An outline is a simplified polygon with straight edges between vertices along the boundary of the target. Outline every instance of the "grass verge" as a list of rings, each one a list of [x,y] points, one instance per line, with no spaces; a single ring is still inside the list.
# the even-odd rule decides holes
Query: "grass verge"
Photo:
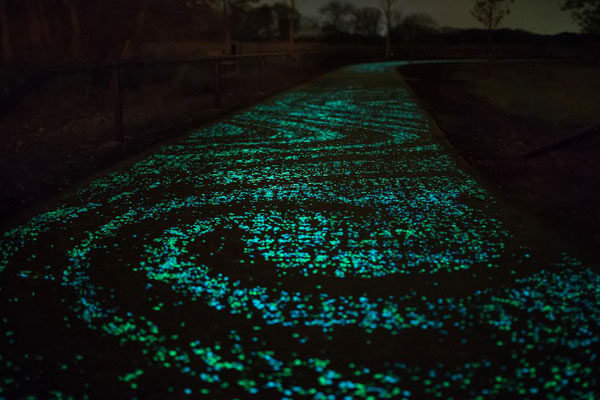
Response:
[[[538,215],[547,228],[555,231],[562,239],[571,243],[581,250],[581,254],[597,265],[600,261],[600,143],[600,137],[594,136],[586,140],[531,159],[519,158],[524,153],[600,123],[597,106],[600,95],[600,68],[566,63],[536,62],[454,64],[401,67],[401,73],[452,143],[466,160],[476,167],[482,175],[501,188],[517,206],[524,207]]]

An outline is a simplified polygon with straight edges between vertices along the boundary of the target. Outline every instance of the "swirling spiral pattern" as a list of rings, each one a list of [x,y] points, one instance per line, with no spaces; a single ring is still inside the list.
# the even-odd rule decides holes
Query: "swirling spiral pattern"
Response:
[[[225,119],[91,181],[39,215],[4,232],[0,245],[0,304],[2,312],[0,397],[65,398],[191,398],[432,399],[536,398],[555,399],[592,399],[599,398],[600,280],[597,274],[566,254],[527,218],[506,207],[463,166],[439,137],[395,71],[397,64],[372,64],[345,68]]]

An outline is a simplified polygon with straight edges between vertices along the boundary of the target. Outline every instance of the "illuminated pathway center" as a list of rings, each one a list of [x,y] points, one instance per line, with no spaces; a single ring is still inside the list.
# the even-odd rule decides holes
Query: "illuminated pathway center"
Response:
[[[438,135],[399,76],[394,63],[352,66],[322,77],[155,150],[144,158],[121,166],[69,194],[37,216],[8,228],[0,238],[0,399],[167,398],[247,399],[543,399],[600,399],[600,277],[572,257],[525,216],[503,205],[460,161]]]

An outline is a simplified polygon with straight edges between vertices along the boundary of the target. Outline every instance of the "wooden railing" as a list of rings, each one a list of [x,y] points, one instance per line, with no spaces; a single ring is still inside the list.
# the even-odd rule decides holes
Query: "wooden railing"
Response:
[[[301,58],[311,56],[329,56],[335,61],[332,66],[338,66],[354,62],[368,60],[374,58],[370,56],[358,57],[346,51],[299,52],[295,53],[273,53],[249,54],[209,57],[183,58],[164,60],[137,60],[119,61],[91,64],[77,64],[44,68],[34,73],[20,85],[12,90],[10,96],[5,97],[4,104],[0,104],[0,117],[7,115],[22,100],[37,87],[54,78],[82,73],[87,73],[99,71],[111,71],[111,89],[114,102],[114,138],[121,142],[125,141],[123,104],[122,99],[122,71],[132,68],[158,66],[174,66],[186,64],[212,64],[214,107],[219,108],[223,107],[223,70],[229,66],[237,66],[243,60],[255,60],[259,62],[260,68],[260,91],[265,92],[267,84],[266,69],[265,65],[267,59],[279,58],[284,60],[284,64],[290,74]],[[7,80],[11,78],[0,76],[0,80]]]

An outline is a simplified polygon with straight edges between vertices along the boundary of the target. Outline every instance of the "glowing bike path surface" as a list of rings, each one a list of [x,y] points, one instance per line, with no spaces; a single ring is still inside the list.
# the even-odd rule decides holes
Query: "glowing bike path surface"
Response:
[[[47,398],[368,399],[599,399],[600,279],[596,273],[567,254],[524,218],[506,207],[465,168],[442,141],[396,72],[397,63],[348,66],[159,148],[142,159],[121,166],[64,197],[46,211],[5,231],[0,238],[0,398]]]

